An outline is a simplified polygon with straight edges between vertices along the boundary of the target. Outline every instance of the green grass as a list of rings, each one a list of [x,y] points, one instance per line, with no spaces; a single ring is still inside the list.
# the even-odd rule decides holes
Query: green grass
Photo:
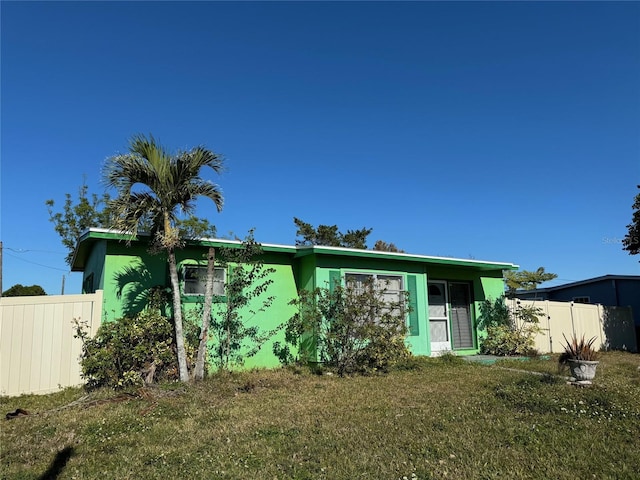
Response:
[[[637,479],[640,456],[640,355],[603,353],[594,385],[588,389],[571,386],[557,376],[555,359],[486,366],[444,359],[418,359],[404,369],[382,376],[344,378],[298,373],[286,369],[213,376],[200,384],[184,386],[176,384],[140,391],[144,396],[118,402],[106,401],[118,394],[107,391],[96,392],[85,403],[58,410],[86,393],[74,388],[50,396],[28,396],[0,399],[3,414],[21,407],[33,414],[1,423],[0,478],[33,479],[45,473],[59,453],[71,453],[59,468],[59,479],[195,478],[320,479],[572,479],[576,478]],[[503,368],[531,369],[548,375],[537,375]]]

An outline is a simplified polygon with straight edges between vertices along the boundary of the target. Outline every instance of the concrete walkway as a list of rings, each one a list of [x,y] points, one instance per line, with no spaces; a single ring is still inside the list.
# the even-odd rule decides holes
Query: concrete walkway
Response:
[[[515,356],[506,356],[484,355],[479,354],[475,355],[463,356],[462,358],[467,361],[480,363],[488,365],[492,365],[499,360],[508,360],[527,361],[531,359],[531,357]],[[551,358],[547,355],[543,355],[537,358],[546,359],[544,360]]]
[[[482,355],[463,356],[464,360],[471,362],[480,363],[484,365],[493,365],[499,360],[511,360],[526,361],[530,359],[530,357],[515,357],[487,355]],[[558,377],[564,380],[570,380],[570,377],[559,375],[554,375],[547,373],[519,369],[506,367],[496,367],[504,370],[541,376],[553,376]],[[545,359],[549,359],[550,355],[543,355],[538,358]]]

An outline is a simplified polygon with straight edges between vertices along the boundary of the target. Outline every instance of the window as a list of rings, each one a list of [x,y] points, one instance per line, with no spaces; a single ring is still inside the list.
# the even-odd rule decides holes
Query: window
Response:
[[[356,293],[363,293],[367,282],[372,282],[374,289],[378,292],[382,292],[382,300],[387,304],[399,304],[405,301],[405,295],[403,287],[403,277],[398,275],[367,274],[357,273],[346,273],[345,278],[346,284],[354,287]],[[399,313],[394,310],[394,314]]]
[[[188,295],[204,295],[205,291],[207,272],[207,266],[197,265],[187,265],[183,267],[183,294]],[[226,273],[224,268],[220,268],[216,267],[214,270],[214,277],[213,294],[217,296],[221,296],[225,294],[225,289],[224,291]]]
[[[439,319],[447,319],[447,303],[445,293],[446,284],[442,283],[429,283],[428,288],[428,310],[430,319],[438,318]]]
[[[368,281],[372,281],[376,291],[383,291],[383,297],[385,302],[400,302],[404,300],[403,280],[402,276],[396,275],[387,275],[352,273],[345,274],[345,280],[348,285],[353,285],[357,294],[364,291],[365,285]]]
[[[588,296],[582,296],[580,297],[573,297],[573,299],[572,299],[574,303],[589,304],[590,302],[590,297]]]

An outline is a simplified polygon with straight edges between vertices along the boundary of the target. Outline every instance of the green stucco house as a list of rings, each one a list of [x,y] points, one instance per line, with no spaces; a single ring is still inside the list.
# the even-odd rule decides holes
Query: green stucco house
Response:
[[[262,244],[264,264],[276,270],[267,295],[276,296],[273,305],[266,311],[249,319],[265,330],[273,329],[296,313],[289,301],[297,297],[299,290],[327,286],[332,282],[374,277],[385,281],[387,294],[400,296],[405,290],[410,293],[411,311],[407,316],[408,335],[407,342],[414,355],[433,356],[448,350],[460,355],[478,353],[478,333],[475,324],[479,303],[488,298],[496,298],[503,293],[503,270],[516,270],[517,266],[510,263],[483,261],[321,246],[294,246]],[[128,243],[124,234],[102,229],[91,229],[82,235],[75,253],[71,270],[83,272],[83,294],[103,290],[103,318],[108,321],[142,309],[147,298],[146,293],[153,287],[168,287],[170,283],[166,258],[163,254],[150,254],[144,236]],[[238,247],[241,242],[216,239],[189,240],[184,248],[176,252],[184,304],[193,306],[202,300],[204,288],[200,280],[202,269],[206,269],[206,252],[208,247]],[[277,366],[278,362],[270,345],[265,345],[256,356],[249,359],[247,366]],[[218,267],[215,272],[217,301],[223,302],[224,283],[228,272]],[[271,342],[283,339],[275,336]]]

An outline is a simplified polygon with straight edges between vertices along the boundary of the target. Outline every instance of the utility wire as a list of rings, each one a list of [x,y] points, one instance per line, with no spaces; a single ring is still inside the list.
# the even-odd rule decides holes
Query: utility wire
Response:
[[[28,260],[25,259],[18,256],[7,253],[5,254],[7,255],[14,258],[15,258],[24,262],[36,265],[42,267],[56,270],[65,272],[69,272],[69,270],[67,269],[63,269],[42,264]]]
[[[64,254],[64,252],[56,251],[45,250],[33,249],[29,249],[15,248],[4,246],[4,250],[9,250],[15,253],[21,253],[34,252],[45,253],[60,254]]]

